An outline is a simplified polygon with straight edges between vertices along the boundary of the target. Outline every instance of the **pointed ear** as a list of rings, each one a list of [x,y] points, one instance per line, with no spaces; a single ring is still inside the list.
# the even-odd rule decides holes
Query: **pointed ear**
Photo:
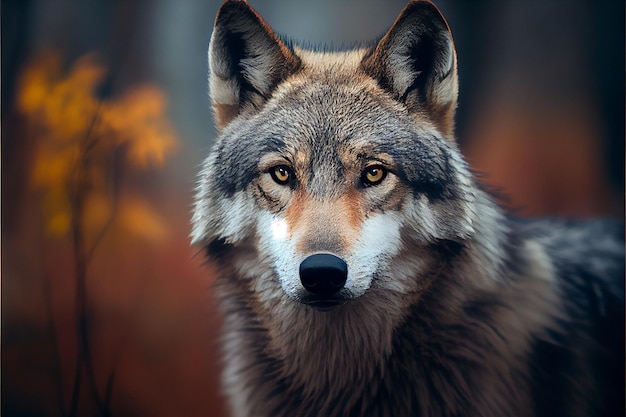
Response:
[[[378,81],[379,85],[392,94],[395,99],[405,104],[410,113],[420,113],[430,116],[441,132],[449,138],[453,137],[453,120],[457,102],[458,86],[455,49],[449,28],[445,20],[435,5],[428,1],[411,1],[400,14],[391,28],[380,41],[364,58],[361,64],[366,73]]]
[[[245,1],[227,0],[221,7],[217,16],[209,48],[209,86],[217,127],[222,129],[241,113],[258,111],[271,95],[274,89],[280,82],[299,69],[301,60],[285,45],[262,19]]]

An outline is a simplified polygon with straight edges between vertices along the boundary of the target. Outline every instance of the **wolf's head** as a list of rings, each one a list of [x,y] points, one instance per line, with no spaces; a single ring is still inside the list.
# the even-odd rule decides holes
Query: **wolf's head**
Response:
[[[256,298],[269,306],[288,303],[305,308],[330,309],[346,302],[356,302],[368,293],[417,293],[426,286],[441,263],[442,251],[456,247],[473,234],[475,196],[472,178],[454,143],[453,120],[458,91],[455,50],[449,28],[437,8],[431,2],[417,1],[408,4],[390,29],[375,46],[343,52],[313,52],[284,43],[245,1],[226,1],[218,14],[209,49],[210,93],[220,136],[201,173],[193,218],[193,242],[207,247],[208,255],[229,269]]]

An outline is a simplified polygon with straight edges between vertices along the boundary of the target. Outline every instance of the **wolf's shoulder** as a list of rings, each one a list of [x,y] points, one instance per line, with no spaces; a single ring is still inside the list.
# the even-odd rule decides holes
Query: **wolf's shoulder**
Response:
[[[618,240],[624,241],[624,219],[612,218],[579,219],[553,218],[531,218],[509,217],[510,220],[519,231],[531,236],[544,238],[547,237],[557,238],[561,237],[565,238],[572,234],[583,235],[611,237]]]
[[[557,268],[581,268],[591,273],[595,272],[601,274],[610,272],[614,268],[624,269],[625,248],[624,243],[624,219],[616,219],[570,220],[554,219],[518,219],[511,219],[514,232],[520,237],[538,242],[544,249]]]
[[[605,219],[584,221],[544,219],[538,220],[526,220],[516,219],[511,222],[514,231],[524,239],[540,243],[551,263],[554,275],[552,282],[560,300],[554,304],[556,321],[548,326],[547,335],[537,337],[533,342],[531,352],[533,396],[541,416],[554,416],[571,415],[577,404],[587,404],[580,415],[623,415],[624,370],[624,221]],[[603,410],[596,414],[590,410]]]
[[[607,301],[623,306],[624,298],[625,253],[624,236],[624,219],[567,220],[549,219],[515,219],[511,221],[515,232],[525,240],[532,240],[540,244],[551,262],[555,274],[564,297],[573,303],[584,304],[601,314]]]

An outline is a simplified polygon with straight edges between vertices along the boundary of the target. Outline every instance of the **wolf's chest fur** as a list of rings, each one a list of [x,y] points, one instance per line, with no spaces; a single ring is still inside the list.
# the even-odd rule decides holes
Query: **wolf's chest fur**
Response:
[[[220,136],[200,175],[193,220],[193,239],[220,270],[217,286],[224,317],[224,385],[233,416],[600,416],[623,412],[623,287],[624,261],[623,224],[609,223],[522,222],[508,218],[475,179],[455,144],[453,120],[457,99],[456,55],[448,25],[432,3],[420,1],[410,2],[378,44],[346,52],[312,52],[285,44],[244,1],[226,1],[218,14],[209,51],[211,97]]]

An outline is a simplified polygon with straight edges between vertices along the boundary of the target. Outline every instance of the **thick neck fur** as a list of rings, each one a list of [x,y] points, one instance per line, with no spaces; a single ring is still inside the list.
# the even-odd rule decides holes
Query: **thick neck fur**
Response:
[[[383,407],[391,401],[396,407],[422,410],[421,415],[473,415],[467,404],[485,404],[481,412],[493,407],[492,411],[513,410],[531,400],[529,390],[518,383],[526,378],[522,364],[528,352],[530,339],[542,330],[555,315],[544,312],[558,309],[549,279],[551,272],[543,254],[531,243],[510,241],[505,219],[486,196],[480,195],[477,200],[488,219],[476,218],[478,234],[452,254],[445,247],[427,275],[414,278],[421,283],[411,292],[382,290],[374,286],[360,299],[328,312],[318,312],[287,298],[244,289],[230,277],[220,282],[226,316],[225,354],[226,358],[225,381],[227,390],[238,393],[235,398],[247,398],[240,404],[232,404],[234,416],[300,416],[391,415]],[[245,260],[229,272],[243,277],[244,281],[263,280],[280,291],[269,266],[239,252],[235,258]],[[391,275],[415,272],[411,259],[434,249],[414,247],[406,254],[401,254]],[[516,276],[514,264],[526,264],[531,257],[538,266],[525,276]],[[497,398],[517,399],[516,404],[499,404]],[[518,254],[516,259],[510,258],[514,248]],[[483,361],[484,355],[493,355],[489,361]],[[516,303],[505,302],[507,298],[516,299]],[[519,306],[516,311],[509,310],[512,305]],[[508,265],[497,263],[504,258]]]

